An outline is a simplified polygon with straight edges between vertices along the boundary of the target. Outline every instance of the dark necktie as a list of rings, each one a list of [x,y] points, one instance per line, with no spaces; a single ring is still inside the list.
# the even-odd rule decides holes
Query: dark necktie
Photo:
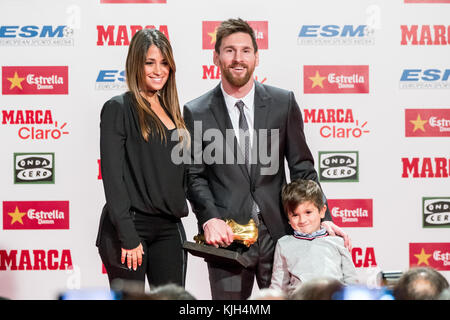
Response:
[[[249,155],[249,151],[250,147],[249,143],[250,141],[248,124],[244,113],[244,109],[243,109],[245,105],[242,101],[243,100],[238,100],[235,105],[239,110],[240,114],[239,117],[239,127],[240,131],[239,144],[241,148],[241,150],[244,156],[244,160],[248,171],[250,174]]]
[[[242,152],[244,156],[244,160],[249,174],[250,176],[250,163],[249,159],[250,143],[249,127],[244,113],[244,109],[243,109],[245,105],[242,100],[238,100],[235,105],[239,110],[240,113],[239,118],[239,133],[240,135],[239,140],[239,144]],[[256,224],[259,225],[259,219],[258,214],[260,210],[253,198],[253,202],[251,215]]]

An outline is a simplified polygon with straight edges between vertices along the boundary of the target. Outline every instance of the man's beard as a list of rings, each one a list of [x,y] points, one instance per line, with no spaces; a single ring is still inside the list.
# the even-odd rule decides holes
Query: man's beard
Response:
[[[231,65],[227,67],[222,64],[220,64],[221,70],[221,72],[229,83],[234,86],[237,87],[241,87],[248,83],[252,75],[255,68],[254,65],[251,69],[248,65],[245,64],[237,63]],[[242,77],[235,77],[229,69],[233,68],[238,66],[242,66],[241,67],[245,68],[246,72]]]

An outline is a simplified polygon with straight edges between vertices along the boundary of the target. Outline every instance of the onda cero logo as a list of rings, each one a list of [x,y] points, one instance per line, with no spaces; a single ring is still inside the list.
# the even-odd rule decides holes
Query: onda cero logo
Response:
[[[423,207],[423,228],[430,228],[443,227],[450,228],[450,197],[422,197]]]
[[[55,180],[55,157],[54,153],[14,153],[14,184],[38,184],[43,183],[54,184]]]
[[[319,180],[322,182],[359,182],[359,160],[358,151],[327,152],[319,152]]]

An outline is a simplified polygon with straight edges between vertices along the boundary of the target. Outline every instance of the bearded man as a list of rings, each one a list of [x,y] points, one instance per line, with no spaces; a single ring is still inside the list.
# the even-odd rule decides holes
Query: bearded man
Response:
[[[249,262],[247,267],[223,264],[207,260],[212,299],[245,300],[251,295],[255,277],[260,288],[266,288],[270,286],[275,245],[278,239],[292,231],[284,214],[281,202],[281,190],[286,181],[284,159],[287,160],[291,180],[300,179],[319,181],[313,158],[304,136],[302,115],[295,99],[293,92],[262,84],[254,80],[253,73],[259,62],[259,53],[253,29],[243,19],[229,19],[221,23],[217,30],[213,62],[221,70],[221,82],[214,89],[184,105],[184,119],[192,139],[192,161],[187,170],[187,197],[197,218],[200,232],[204,233],[206,243],[237,251]],[[258,240],[249,247],[233,241],[233,232],[223,219],[232,219],[241,224],[247,224],[252,218],[258,226]],[[194,161],[202,158],[201,152],[212,143],[218,143],[206,138],[208,130],[220,130],[224,138],[223,150],[215,150],[224,157],[222,162]],[[343,236],[347,247],[351,246],[347,235],[333,223],[328,208],[323,223],[330,234]],[[269,150],[271,161],[277,164],[276,170],[264,170],[274,164],[262,161],[261,152]],[[229,163],[229,152],[236,161]]]

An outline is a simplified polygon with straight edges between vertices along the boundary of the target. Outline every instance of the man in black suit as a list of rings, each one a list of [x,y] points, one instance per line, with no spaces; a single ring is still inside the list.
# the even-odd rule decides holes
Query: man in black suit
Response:
[[[200,231],[204,233],[207,244],[239,251],[249,264],[247,268],[208,262],[209,277],[213,299],[247,299],[251,294],[255,276],[260,289],[270,286],[274,249],[277,240],[291,231],[281,205],[281,188],[286,182],[284,162],[286,157],[291,179],[310,179],[318,182],[312,155],[305,141],[302,116],[292,92],[259,83],[253,80],[253,71],[260,61],[253,29],[243,19],[228,19],[217,28],[214,62],[221,69],[221,83],[212,90],[185,105],[184,118],[192,138],[192,162],[188,167],[187,181],[188,185],[187,196],[197,217]],[[241,224],[246,224],[252,218],[258,223],[258,241],[248,248],[241,244],[233,243],[233,232],[223,219],[232,219]],[[350,247],[347,235],[331,222],[331,216],[328,208],[324,223],[329,233],[343,236]],[[219,131],[224,139],[211,139],[212,133]],[[270,162],[264,161],[262,155],[270,155]],[[208,149],[209,155],[204,155]]]

